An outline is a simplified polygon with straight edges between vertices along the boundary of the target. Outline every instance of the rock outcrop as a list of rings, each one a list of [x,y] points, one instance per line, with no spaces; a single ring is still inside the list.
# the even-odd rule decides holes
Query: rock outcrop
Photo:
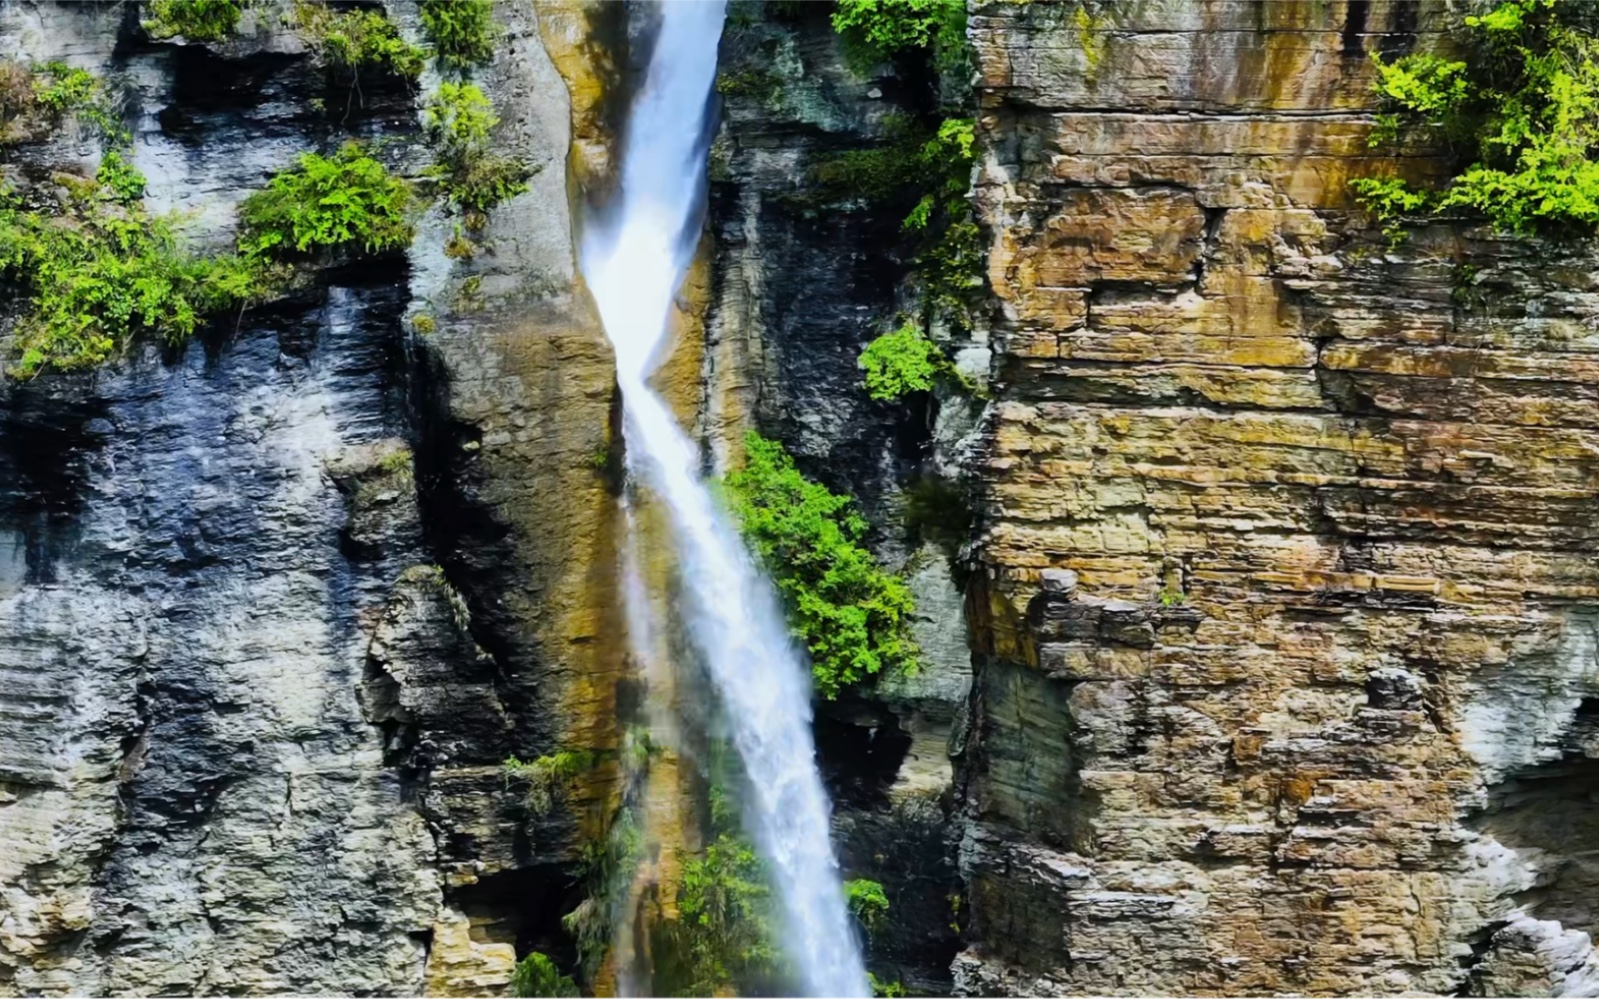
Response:
[[[1352,204],[1346,181],[1395,165],[1420,179],[1442,166],[1421,149],[1392,164],[1369,149],[1371,52],[1435,45],[1449,15],[1444,4],[1215,2],[984,4],[973,13],[983,154],[975,199],[991,240],[997,387],[985,484],[982,570],[972,593],[978,673],[966,769],[970,821],[961,855],[971,903],[969,945],[956,964],[957,989],[970,993],[1593,993],[1591,861],[1562,832],[1593,823],[1596,567],[1588,555],[1599,477],[1589,358],[1599,306],[1599,259],[1587,248],[1508,239],[1469,226],[1430,225],[1393,249]]]
[[[456,222],[433,210],[409,255],[326,269],[292,299],[246,312],[178,351],[146,346],[96,374],[0,383],[0,856],[0,994],[303,993],[483,994],[505,991],[517,952],[570,947],[560,928],[583,832],[565,813],[529,830],[517,793],[500,775],[505,757],[614,745],[615,635],[609,592],[612,500],[590,457],[606,445],[612,362],[576,273],[567,164],[574,118],[565,77],[595,63],[589,4],[495,8],[503,34],[494,62],[476,74],[503,117],[495,145],[536,168],[529,192],[495,209],[470,261],[442,253]],[[369,76],[358,89],[312,62],[271,3],[250,6],[237,39],[211,46],[151,42],[138,31],[137,5],[15,3],[0,9],[0,37],[26,60],[61,59],[107,76],[127,95],[135,164],[148,174],[150,207],[185,211],[196,244],[227,246],[236,203],[299,153],[367,137],[402,171],[425,165],[413,88]],[[95,167],[94,137],[71,132],[15,151],[22,174]],[[577,799],[604,802],[611,780],[604,765],[583,776]],[[416,5],[395,2],[387,13],[415,38]]]

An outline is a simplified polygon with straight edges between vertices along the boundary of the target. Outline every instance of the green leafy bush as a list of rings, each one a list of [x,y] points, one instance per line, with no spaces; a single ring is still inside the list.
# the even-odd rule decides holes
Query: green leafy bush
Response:
[[[124,205],[135,205],[143,200],[147,184],[145,176],[128,162],[118,151],[112,150],[104,154],[96,176],[96,181],[104,195]]]
[[[465,213],[468,228],[480,228],[488,211],[494,206],[527,190],[527,181],[535,172],[523,162],[492,154],[489,138],[499,119],[486,95],[476,85],[444,82],[424,109],[424,132],[436,158],[425,174],[446,200]]]
[[[542,756],[530,762],[524,762],[514,757],[508,758],[503,765],[507,781],[527,781],[524,802],[529,811],[536,816],[543,816],[549,813],[557,803],[572,793],[580,776],[592,769],[596,761],[594,754],[585,750],[562,750],[553,754]]]
[[[832,16],[832,27],[849,41],[860,59],[880,60],[909,50],[930,49],[939,65],[948,65],[965,58],[966,7],[963,0],[840,0]]]
[[[945,119],[934,134],[924,142],[917,154],[922,174],[930,185],[902,225],[923,235],[915,260],[915,268],[929,306],[954,320],[965,323],[968,312],[981,297],[984,253],[980,230],[972,218],[971,207],[966,198],[976,147],[974,119]]]
[[[407,214],[412,198],[407,184],[365,153],[361,144],[350,142],[330,158],[307,152],[300,156],[295,167],[276,174],[264,189],[248,197],[241,207],[241,249],[249,258],[302,259],[327,251],[351,249],[372,253],[404,248],[414,233]]]
[[[439,64],[446,68],[459,70],[490,62],[494,55],[495,26],[493,18],[493,0],[420,0],[420,16],[423,31],[435,50]]]
[[[896,329],[882,334],[868,344],[858,359],[858,365],[865,373],[865,385],[871,398],[882,401],[894,401],[914,392],[930,391],[938,377],[950,368],[950,364],[939,347],[926,337],[916,323],[906,322]]]
[[[873,996],[882,999],[902,999],[908,994],[904,985],[897,981],[885,981],[879,978],[874,974],[868,971],[868,980]]]
[[[915,268],[922,285],[926,300],[934,311],[941,312],[958,325],[967,326],[970,322],[969,311],[981,302],[985,287],[982,274],[986,258],[981,231],[969,214],[957,221],[951,221],[932,238],[927,240],[915,259]]]
[[[917,151],[918,176],[931,179],[932,186],[921,198],[902,224],[909,229],[926,229],[938,211],[942,211],[952,218],[961,216],[966,210],[965,196],[970,182],[970,171],[975,158],[975,119],[945,119],[933,135],[926,140]]]
[[[706,995],[718,994],[725,986],[771,966],[778,956],[772,940],[768,907],[770,894],[760,860],[748,843],[724,832],[706,847],[703,855],[684,863],[677,904],[686,930],[687,964],[692,970],[689,994]]]
[[[906,583],[880,566],[861,543],[868,523],[851,509],[853,501],[803,477],[782,445],[752,432],[746,438],[746,465],[726,478],[728,498],[745,538],[773,578],[785,602],[791,629],[809,649],[817,689],[827,698],[835,697],[844,688],[890,670],[915,671],[918,655],[906,629],[915,604]]]
[[[331,65],[348,69],[358,78],[360,71],[368,69],[413,79],[419,75],[425,62],[426,51],[405,41],[391,22],[379,12],[368,9],[338,11],[321,2],[295,0],[292,15],[293,24],[311,49]]]
[[[536,951],[530,953],[515,966],[511,983],[513,995],[519,997],[574,997],[580,994],[575,982],[570,976],[562,975],[552,960],[545,954]]]
[[[94,128],[113,142],[125,142],[130,135],[113,105],[111,98],[103,82],[91,72],[53,60],[32,73],[33,94],[36,112],[51,126],[58,125],[68,117],[75,117]]]
[[[1470,46],[1465,61],[1446,60],[1430,54],[1414,54],[1387,64],[1377,60],[1379,78],[1373,86],[1385,106],[1371,143],[1381,145],[1395,141],[1409,129],[1424,128],[1444,138],[1460,163],[1449,183],[1437,190],[1417,189],[1394,177],[1359,178],[1351,183],[1361,201],[1393,235],[1404,215],[1464,212],[1485,216],[1501,229],[1522,233],[1573,226],[1591,229],[1599,220],[1599,164],[1592,159],[1599,148],[1599,59],[1590,11],[1580,4],[1550,0],[1504,0],[1485,14],[1465,18]]]
[[[848,908],[869,935],[873,933],[883,924],[889,909],[889,901],[882,885],[878,882],[867,879],[853,879],[843,884]]]
[[[232,36],[236,30],[242,14],[242,3],[238,0],[151,0],[149,6],[150,18],[143,22],[143,27],[153,38],[162,39],[180,36],[191,41],[204,42],[218,42]]]
[[[28,211],[10,194],[0,204],[0,270],[28,300],[29,307],[17,326],[17,358],[9,373],[29,378],[46,371],[75,371],[99,365],[123,350],[137,334],[151,333],[172,344],[184,341],[209,315],[241,304],[261,294],[262,277],[249,263],[233,256],[199,256],[188,254],[175,233],[173,218],[147,215],[133,192],[143,188],[143,177],[114,154],[108,154],[96,181],[73,184],[58,214]]]

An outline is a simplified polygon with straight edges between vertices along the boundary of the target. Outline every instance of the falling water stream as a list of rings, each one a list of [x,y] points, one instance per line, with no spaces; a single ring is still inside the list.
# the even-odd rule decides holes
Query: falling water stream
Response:
[[[630,111],[618,201],[607,223],[591,226],[584,245],[584,272],[616,356],[618,382],[623,398],[629,474],[658,498],[667,513],[681,593],[677,602],[684,631],[703,662],[721,703],[728,731],[748,779],[747,821],[772,877],[784,922],[781,940],[807,993],[825,996],[865,996],[869,991],[829,839],[829,804],[815,766],[808,669],[788,635],[775,592],[755,566],[700,476],[700,453],[647,380],[659,358],[671,307],[699,234],[708,139],[707,115],[724,12],[722,0],[670,0],[659,5],[661,20],[646,79]]]

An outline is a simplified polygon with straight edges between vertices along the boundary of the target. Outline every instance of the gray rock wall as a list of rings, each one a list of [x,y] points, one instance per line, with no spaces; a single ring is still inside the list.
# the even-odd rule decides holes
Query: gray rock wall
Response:
[[[499,775],[503,758],[613,740],[602,611],[610,497],[588,459],[607,437],[611,361],[576,289],[566,171],[572,108],[532,10],[501,4],[502,48],[480,76],[504,119],[498,145],[538,167],[530,192],[497,209],[472,261],[450,262],[440,250],[455,224],[436,210],[423,220],[413,254],[328,271],[290,300],[229,318],[179,350],[143,346],[96,374],[0,383],[0,844],[0,994],[349,992],[475,994],[504,991],[517,947],[561,952],[579,817],[557,814],[530,838],[518,800]],[[180,210],[197,245],[227,246],[236,203],[302,150],[327,150],[351,136],[385,139],[382,155],[405,172],[421,167],[416,96],[403,82],[367,79],[358,93],[311,62],[270,4],[251,7],[239,39],[211,47],[148,43],[137,29],[136,5],[13,3],[0,6],[0,40],[30,62],[59,58],[106,75],[126,94],[135,162],[150,178],[149,207]],[[93,136],[74,131],[16,151],[14,168],[92,170],[99,156]],[[414,37],[415,6],[397,3],[389,13]],[[557,53],[585,43],[568,23]],[[414,321],[425,313],[439,332],[423,338]],[[604,803],[604,772],[587,796]]]

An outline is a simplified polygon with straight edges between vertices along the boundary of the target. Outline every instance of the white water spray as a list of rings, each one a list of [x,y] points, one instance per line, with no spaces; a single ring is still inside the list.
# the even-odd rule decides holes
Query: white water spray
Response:
[[[658,494],[669,514],[683,590],[686,632],[702,658],[722,700],[734,746],[741,757],[753,798],[747,811],[758,848],[770,867],[785,923],[784,944],[808,993],[823,996],[866,996],[869,992],[829,839],[829,805],[815,767],[808,669],[788,634],[773,587],[757,570],[699,476],[700,453],[647,381],[657,359],[673,300],[696,241],[705,180],[706,117],[724,11],[722,0],[671,0],[660,5],[661,24],[645,82],[630,112],[615,225],[591,231],[584,248],[584,271],[616,356],[619,387],[623,395],[629,471]]]

